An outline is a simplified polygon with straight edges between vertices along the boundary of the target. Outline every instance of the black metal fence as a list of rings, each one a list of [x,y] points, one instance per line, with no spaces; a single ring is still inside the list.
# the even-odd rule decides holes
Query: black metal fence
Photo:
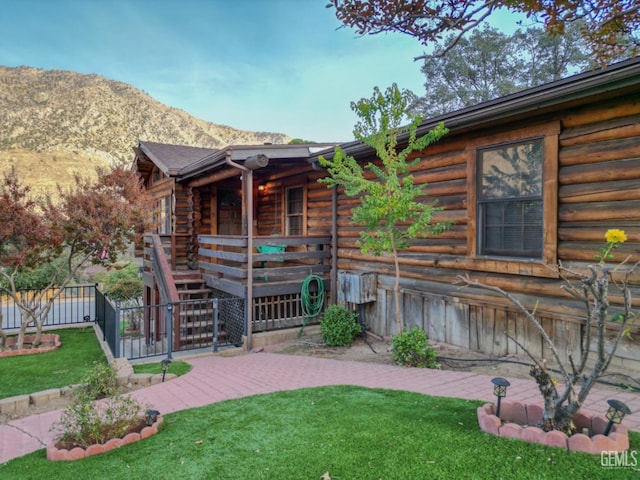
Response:
[[[99,292],[98,310],[96,315],[97,321],[114,356],[134,359],[157,356],[166,356],[171,358],[173,352],[200,349],[210,349],[215,352],[222,347],[241,344],[244,333],[244,301],[239,298],[220,298],[191,300],[170,304],[120,307]]]
[[[245,329],[244,300],[236,297],[190,300],[171,304],[144,306],[123,305],[110,299],[95,285],[78,285],[64,288],[54,301],[44,324],[46,328],[95,321],[102,331],[102,340],[106,342],[115,358],[124,357],[131,359],[158,356],[171,356],[171,352],[207,348],[217,351],[221,347],[241,344]],[[9,333],[21,326],[22,315],[12,298],[5,294],[0,296],[3,329]],[[23,298],[33,301],[39,291],[23,291]],[[58,293],[60,289],[52,289],[43,296],[41,303]]]
[[[38,302],[34,306],[40,308],[51,298],[57,295],[44,323],[44,327],[51,327],[82,323],[95,320],[97,285],[74,285],[65,287],[60,292],[60,288],[54,288],[47,290]],[[0,312],[2,316],[2,328],[9,333],[14,330],[19,328],[24,318],[14,299],[5,292],[0,292]],[[21,299],[33,303],[41,291],[36,290],[21,290],[19,294]]]

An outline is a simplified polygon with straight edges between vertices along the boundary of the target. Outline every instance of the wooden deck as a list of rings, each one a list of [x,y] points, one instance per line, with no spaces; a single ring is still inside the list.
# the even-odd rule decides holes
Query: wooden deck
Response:
[[[200,235],[198,239],[200,247],[199,252],[199,265],[208,286],[242,298],[247,298],[250,285],[252,292],[252,298],[299,293],[305,279],[312,274],[322,278],[325,290],[330,290],[330,261],[329,236],[252,237],[253,249],[249,249],[249,238],[245,236],[232,236]]]

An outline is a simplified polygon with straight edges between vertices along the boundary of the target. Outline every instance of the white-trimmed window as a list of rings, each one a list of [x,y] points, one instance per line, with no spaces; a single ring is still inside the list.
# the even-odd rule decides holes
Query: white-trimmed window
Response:
[[[285,235],[304,235],[304,188],[300,186],[286,188],[285,199]]]

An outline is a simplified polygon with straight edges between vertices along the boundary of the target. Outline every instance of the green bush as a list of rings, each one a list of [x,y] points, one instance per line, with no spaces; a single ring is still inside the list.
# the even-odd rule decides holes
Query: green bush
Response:
[[[351,344],[356,336],[361,332],[361,327],[357,320],[357,316],[353,313],[349,311],[344,307],[337,305],[333,305],[325,310],[323,318],[320,324],[322,336],[322,341],[329,346],[345,346]]]
[[[86,397],[87,401],[92,401],[113,396],[117,394],[120,388],[120,383],[112,366],[101,362],[99,363],[96,362],[91,370],[84,375],[81,381],[82,386],[77,396]]]
[[[392,357],[396,363],[407,366],[426,368],[439,368],[440,366],[436,361],[436,351],[428,344],[428,340],[425,330],[415,327],[410,330],[405,330],[399,335],[393,338],[392,343]]]
[[[103,363],[95,363],[93,369],[83,377],[84,386],[75,393],[73,402],[65,407],[59,421],[53,423],[51,430],[56,432],[56,441],[68,449],[78,446],[84,448],[97,443],[104,443],[112,438],[121,438],[133,427],[137,426],[141,422],[148,405],[140,403],[129,395],[118,395],[119,385],[114,368]],[[95,399],[104,399],[96,403]]]

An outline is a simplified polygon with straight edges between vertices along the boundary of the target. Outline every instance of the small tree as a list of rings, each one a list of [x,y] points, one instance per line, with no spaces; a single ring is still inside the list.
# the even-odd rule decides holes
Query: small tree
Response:
[[[30,197],[29,188],[21,185],[14,172],[5,175],[3,184],[0,188],[0,260],[0,292],[6,292],[14,301],[22,316],[16,347],[21,349],[27,328],[32,326],[36,328],[35,345],[39,344],[43,326],[53,303],[71,281],[80,267],[88,263],[107,265],[116,261],[118,256],[142,232],[148,223],[149,197],[144,193],[141,182],[134,172],[118,167],[108,171],[99,169],[96,183],[76,175],[76,187],[67,191],[60,190],[60,200],[55,205],[49,200],[38,200]],[[38,295],[26,297],[21,295],[15,280],[17,275],[26,269],[39,267],[62,255],[65,259],[52,274],[48,285]],[[6,333],[0,328],[0,348],[5,347]],[[44,295],[47,289],[55,286],[60,287],[54,295]]]
[[[352,210],[352,223],[362,226],[358,245],[363,253],[378,256],[383,252],[392,254],[395,268],[394,296],[395,300],[395,318],[398,335],[403,331],[403,325],[400,313],[400,251],[407,248],[415,238],[433,236],[441,233],[449,227],[450,222],[433,222],[433,212],[443,209],[423,200],[426,195],[426,185],[415,185],[410,171],[411,167],[419,163],[419,158],[409,162],[408,157],[412,152],[422,150],[439,139],[448,132],[442,123],[423,136],[417,138],[417,128],[423,118],[416,115],[409,116],[409,126],[402,126],[408,107],[416,97],[407,90],[400,90],[395,83],[383,93],[375,86],[373,97],[350,103],[351,107],[360,119],[353,131],[355,138],[375,150],[380,163],[369,162],[363,169],[353,157],[345,154],[341,147],[336,147],[333,159],[319,158],[321,165],[327,168],[330,176],[318,181],[331,187],[338,186],[344,187],[346,195],[359,198],[361,204]],[[398,135],[407,133],[408,137],[407,145],[403,149],[398,149]]]
[[[627,239],[624,231],[615,229],[607,231],[606,236],[607,246],[601,250],[601,255],[596,256],[598,263],[589,266],[585,273],[566,268],[561,263],[558,268],[563,282],[563,289],[584,305],[584,335],[581,342],[581,352],[577,358],[571,352],[566,361],[561,358],[557,346],[549,336],[535,315],[535,310],[529,310],[513,295],[498,287],[485,284],[471,279],[467,276],[460,277],[464,284],[492,290],[504,296],[522,312],[541,336],[552,355],[564,385],[563,392],[557,388],[557,383],[547,368],[546,360],[537,358],[532,354],[507,331],[507,336],[515,342],[532,360],[534,364],[529,373],[535,380],[544,399],[544,412],[540,423],[543,431],[560,430],[570,434],[575,429],[573,420],[596,382],[606,372],[623,336],[629,335],[630,326],[639,318],[640,314],[632,311],[632,300],[629,281],[638,263],[622,272],[625,262],[613,267],[605,262],[613,258],[613,251]],[[609,291],[612,286],[619,288],[623,303],[615,313],[611,313],[609,298]],[[610,321],[619,323],[619,327],[607,349],[607,325]],[[591,352],[590,347],[593,342],[597,347],[596,352]],[[579,393],[575,388],[578,383],[582,384]],[[592,365],[589,357],[595,357]]]

